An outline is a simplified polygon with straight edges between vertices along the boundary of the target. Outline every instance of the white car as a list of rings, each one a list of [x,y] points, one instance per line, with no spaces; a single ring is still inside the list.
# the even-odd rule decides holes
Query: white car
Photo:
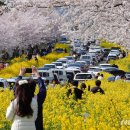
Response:
[[[71,63],[73,64],[70,64],[66,67],[71,69],[75,68],[73,69],[77,69],[81,70],[81,64],[75,63]]]
[[[93,58],[92,55],[81,55],[80,58],[80,60],[84,61],[88,60],[87,61],[89,60],[90,62]]]
[[[74,63],[75,61],[73,56],[66,56],[65,58],[69,59],[68,60],[69,65],[70,63]]]
[[[88,73],[92,73],[92,74],[96,75],[102,71],[102,69],[100,67],[96,66],[94,67],[90,67],[88,71]]]
[[[64,69],[53,69],[51,70],[53,74],[56,74],[59,80],[59,81],[63,81],[66,82],[68,80],[66,72]]]
[[[114,54],[110,53],[112,54],[108,53],[110,54],[107,56],[107,61],[111,60],[115,60],[118,59],[118,55],[116,54]]]
[[[120,51],[118,50],[111,50],[109,54],[116,54],[117,56],[120,55]]]
[[[84,66],[86,65],[86,62],[84,61],[77,61],[74,63],[80,64]]]
[[[47,80],[52,81],[54,78],[54,76],[51,70],[52,69],[48,70],[38,70],[38,71],[40,75],[43,80]],[[35,80],[37,80],[37,77],[31,77]]]
[[[88,73],[78,73],[74,76],[74,80],[79,81],[83,81],[90,80],[95,78],[94,74]]]
[[[52,64],[55,64],[57,69],[63,69],[64,67],[63,68],[63,63],[61,62],[52,62]]]
[[[64,67],[67,67],[68,63],[68,59],[66,58],[61,58],[56,61],[57,62],[62,62]]]

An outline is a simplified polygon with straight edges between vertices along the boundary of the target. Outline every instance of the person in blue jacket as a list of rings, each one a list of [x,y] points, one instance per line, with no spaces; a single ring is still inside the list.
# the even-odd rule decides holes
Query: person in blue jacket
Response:
[[[35,90],[36,86],[36,82],[32,79],[29,80],[30,85],[32,92],[32,97],[34,97],[36,98],[38,105],[38,113],[37,118],[35,122],[36,128],[36,130],[43,130],[43,112],[42,114],[43,108],[43,104],[45,100],[46,96],[46,88],[44,84],[44,82],[40,76],[36,68],[37,67],[32,67],[32,72],[35,76],[36,78],[37,76],[37,82],[39,89],[39,91],[37,95],[35,96],[34,95]],[[20,71],[19,75],[17,79],[17,81],[21,80],[23,76],[26,72],[26,68],[21,68]]]

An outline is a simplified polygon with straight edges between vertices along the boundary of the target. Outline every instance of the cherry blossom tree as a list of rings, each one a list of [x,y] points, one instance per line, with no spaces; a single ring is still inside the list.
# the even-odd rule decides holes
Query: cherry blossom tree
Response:
[[[130,0],[4,0],[7,5],[5,9],[0,17],[0,35],[3,37],[0,37],[0,44],[9,47],[19,45],[37,44],[41,42],[45,42],[49,40],[58,38],[59,36],[63,34],[70,38],[71,40],[79,38],[84,42],[87,42],[89,38],[90,40],[103,38],[110,41],[119,43],[129,47],[130,45],[130,5]]]

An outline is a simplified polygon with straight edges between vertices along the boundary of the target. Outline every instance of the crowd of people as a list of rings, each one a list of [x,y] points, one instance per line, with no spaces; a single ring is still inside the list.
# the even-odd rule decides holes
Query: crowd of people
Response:
[[[21,48],[21,50],[19,46],[18,48],[18,46],[13,49],[11,53],[8,53],[10,52],[6,49],[3,49],[0,53],[1,54],[0,57],[0,70],[7,67],[9,64],[10,60],[14,59],[15,58],[20,57],[24,55],[25,56],[27,60],[31,60],[33,57],[36,61],[37,63],[38,61],[37,57],[46,55],[51,52],[52,52],[52,51],[54,47],[52,44],[47,44],[49,45],[45,47],[41,47],[37,45],[28,45],[28,47],[26,48]]]
[[[29,60],[35,56],[43,56],[51,52],[52,52],[53,46],[52,44],[49,44],[45,47],[40,47],[43,45],[37,46],[39,45],[29,45],[25,48],[21,48],[18,46],[13,49],[11,55],[7,49],[3,49],[1,52],[1,61],[7,61],[14,58],[19,57],[23,55],[26,55],[27,60]]]

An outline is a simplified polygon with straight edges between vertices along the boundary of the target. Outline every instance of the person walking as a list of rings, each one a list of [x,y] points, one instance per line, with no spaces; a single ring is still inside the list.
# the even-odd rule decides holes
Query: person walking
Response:
[[[7,107],[6,118],[9,120],[13,120],[13,123],[11,127],[11,130],[36,130],[35,123],[36,117],[37,119],[38,105],[36,99],[31,96],[31,90],[29,82],[26,80],[19,80],[16,84],[16,89],[15,94],[16,98],[13,100],[11,102],[8,108]]]

